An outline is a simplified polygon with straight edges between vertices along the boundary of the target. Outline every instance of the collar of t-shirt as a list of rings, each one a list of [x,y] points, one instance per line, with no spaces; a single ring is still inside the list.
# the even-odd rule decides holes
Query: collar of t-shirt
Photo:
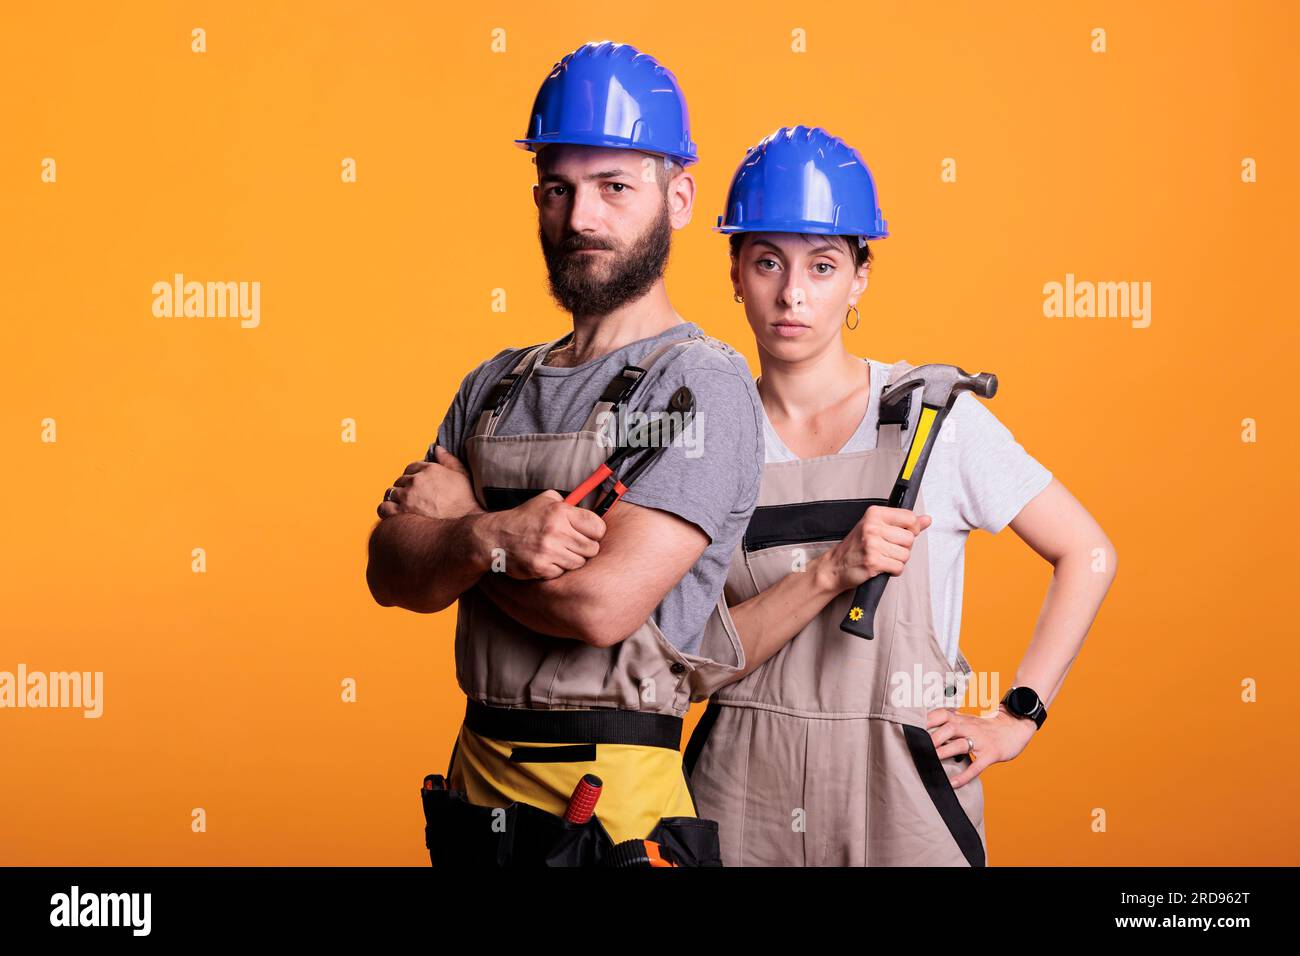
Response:
[[[612,352],[598,357],[576,366],[555,366],[539,363],[535,368],[534,374],[546,376],[571,376],[590,369],[597,364],[610,361],[612,357],[635,347],[640,347],[646,355],[662,343],[696,334],[703,334],[701,329],[693,322],[683,321],[668,328],[656,335],[629,343]],[[556,349],[562,348],[572,341],[572,331],[556,344]]]
[[[879,400],[891,366],[864,357],[870,366],[870,386],[868,403],[863,417],[855,431],[836,454],[845,454],[875,448],[877,439],[876,421],[879,415]],[[795,455],[785,444],[769,419],[764,408],[765,462],[798,460],[799,456]]]

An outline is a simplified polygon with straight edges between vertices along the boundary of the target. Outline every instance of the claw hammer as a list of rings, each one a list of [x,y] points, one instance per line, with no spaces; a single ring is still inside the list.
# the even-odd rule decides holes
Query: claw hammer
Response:
[[[944,420],[961,392],[970,391],[989,400],[997,393],[997,376],[991,373],[970,374],[953,365],[930,364],[916,367],[882,393],[880,405],[892,407],[917,387],[921,388],[921,413],[907,453],[888,500],[889,507],[911,509],[915,503],[932,447]],[[874,638],[874,616],[890,575],[882,571],[856,587],[849,609],[840,626],[844,632],[869,640]]]

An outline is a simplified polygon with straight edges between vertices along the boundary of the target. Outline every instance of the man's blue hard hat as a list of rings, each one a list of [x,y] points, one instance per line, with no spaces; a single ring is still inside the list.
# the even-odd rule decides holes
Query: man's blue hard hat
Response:
[[[845,142],[821,128],[798,125],[778,129],[751,148],[733,176],[724,213],[714,230],[724,233],[753,232],[781,232],[860,236],[866,240],[888,237],[887,225],[879,208],[873,175],[859,153]]]
[[[542,84],[534,102],[525,138],[514,141],[523,148],[535,151],[555,143],[631,149],[669,156],[686,166],[697,161],[696,144],[691,140],[687,104],[675,76],[652,57],[627,44],[604,41],[586,43],[560,60]]]

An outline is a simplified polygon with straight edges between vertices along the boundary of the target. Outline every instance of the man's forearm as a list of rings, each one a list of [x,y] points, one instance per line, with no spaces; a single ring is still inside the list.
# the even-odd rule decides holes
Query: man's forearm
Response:
[[[573,639],[592,644],[611,642],[624,635],[613,635],[600,625],[594,602],[582,593],[584,571],[589,576],[593,571],[585,567],[576,571],[569,571],[555,578],[522,580],[512,578],[503,572],[488,572],[478,581],[484,592],[503,611],[532,630],[547,635]]]
[[[417,514],[403,513],[384,519],[376,526],[370,538],[367,582],[376,601],[383,606],[397,606],[421,613],[431,613],[444,609],[475,583],[491,565],[491,548],[486,545],[485,522],[491,522],[492,514],[479,511],[454,518],[432,518]]]
[[[579,567],[545,579],[519,580],[498,572],[484,574],[478,584],[501,610],[536,632],[579,641],[597,647],[610,647],[627,638],[650,617],[666,595],[698,561],[710,540],[703,530],[683,518],[661,510],[628,503],[618,505],[618,515],[611,519],[600,541],[599,552]]]

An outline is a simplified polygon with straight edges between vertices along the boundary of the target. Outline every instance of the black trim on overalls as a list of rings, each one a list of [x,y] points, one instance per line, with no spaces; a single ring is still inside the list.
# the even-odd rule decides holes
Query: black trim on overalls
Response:
[[[984,848],[977,829],[965,812],[941,763],[929,732],[924,728],[903,724],[903,730],[911,755],[931,800],[970,866],[985,867]]]
[[[449,758],[447,773],[445,778],[449,786],[452,778],[452,773],[459,746],[459,734],[457,734],[453,744],[453,749]]]
[[[520,506],[548,489],[522,489],[485,486],[482,490],[487,511],[492,512],[507,510]]]
[[[716,698],[710,698],[704,712],[701,716],[687,744],[683,758],[683,765],[688,781],[693,773],[696,764],[705,746],[722,707]]]
[[[540,710],[494,707],[467,698],[465,726],[475,733],[491,739],[537,743],[575,744],[618,744],[679,749],[683,720],[672,715],[614,709],[588,710]]]
[[[547,747],[525,746],[512,747],[509,762],[546,763],[593,762],[597,761],[597,744],[570,744]]]
[[[743,537],[743,548],[746,553],[772,547],[844,539],[872,505],[887,505],[885,498],[855,498],[851,499],[835,499],[761,506],[756,507]]]

